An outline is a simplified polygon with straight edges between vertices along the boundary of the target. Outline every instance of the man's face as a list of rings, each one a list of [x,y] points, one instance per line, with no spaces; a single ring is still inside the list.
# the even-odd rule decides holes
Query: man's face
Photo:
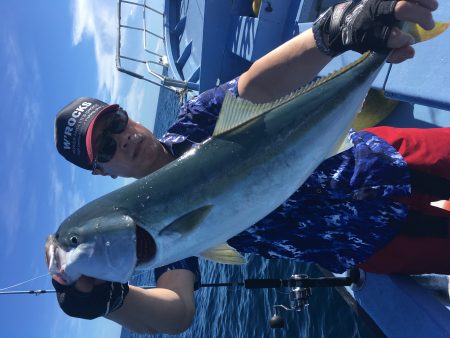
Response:
[[[113,138],[116,144],[115,152],[112,158],[107,162],[98,162],[98,168],[92,173],[103,175],[140,178],[145,176],[158,169],[167,162],[161,163],[166,151],[161,144],[147,128],[129,118],[124,131],[118,134],[108,133],[109,137]],[[100,147],[105,136],[105,132],[110,122],[112,113],[106,113],[96,121],[93,132],[93,148],[95,157]]]

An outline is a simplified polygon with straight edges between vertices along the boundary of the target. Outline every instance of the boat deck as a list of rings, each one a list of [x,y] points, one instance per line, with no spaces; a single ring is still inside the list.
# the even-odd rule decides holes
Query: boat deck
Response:
[[[173,73],[182,80],[198,83],[200,92],[236,77],[244,71],[256,60],[277,46],[310,27],[312,22],[321,11],[337,1],[311,1],[285,0],[281,3],[263,0],[258,15],[252,14],[251,1],[175,0],[166,2],[165,13],[166,45]],[[387,65],[374,84],[375,88],[384,89],[387,97],[440,109],[450,110],[450,96],[448,91],[441,90],[450,84],[450,71],[446,71],[450,62],[450,34],[447,33],[425,43],[416,46],[417,55],[413,60],[394,66]],[[320,75],[324,75],[355,59],[358,54],[349,52],[337,58],[324,69]],[[449,21],[450,2],[445,1],[440,3],[440,7],[435,13],[435,20]]]

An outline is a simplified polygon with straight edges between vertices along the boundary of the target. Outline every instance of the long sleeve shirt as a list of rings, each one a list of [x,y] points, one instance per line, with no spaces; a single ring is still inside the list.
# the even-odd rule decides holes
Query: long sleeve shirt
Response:
[[[356,132],[352,130],[348,133],[353,147],[324,161],[298,190],[278,208],[251,227],[229,240],[229,244],[241,252],[257,254],[267,258],[286,258],[316,263],[334,272],[341,272],[365,260],[392,240],[398,232],[402,222],[406,219],[407,209],[403,204],[394,201],[393,197],[406,196],[410,194],[409,174],[406,163],[398,152],[387,142],[367,131]],[[175,157],[179,157],[193,146],[209,138],[212,134],[227,90],[238,96],[237,84],[238,78],[218,87],[205,92],[188,102],[182,109],[177,119],[160,141]]]

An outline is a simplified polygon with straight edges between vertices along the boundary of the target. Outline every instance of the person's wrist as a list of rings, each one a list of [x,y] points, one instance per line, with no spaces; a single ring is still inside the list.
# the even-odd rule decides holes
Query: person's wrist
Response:
[[[329,47],[329,28],[331,17],[333,11],[333,7],[330,7],[317,18],[314,22],[312,28],[314,38],[317,48],[324,54],[331,57],[334,57],[340,54],[332,51]]]

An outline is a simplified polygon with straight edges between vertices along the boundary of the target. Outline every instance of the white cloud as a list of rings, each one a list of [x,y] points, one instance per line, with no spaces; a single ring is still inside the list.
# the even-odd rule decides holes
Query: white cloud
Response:
[[[6,185],[0,193],[0,201],[4,201],[0,205],[0,222],[4,239],[4,244],[3,249],[5,252],[6,256],[10,256],[15,248],[16,243],[19,239],[17,235],[21,225],[21,211],[23,190],[16,187],[22,187],[24,177],[19,175],[11,175],[7,181],[3,181]]]
[[[53,316],[54,320],[53,325],[50,329],[50,337],[58,338],[61,337],[85,337],[81,334],[83,326],[83,321],[79,319],[70,317],[68,316],[59,309],[55,309],[55,313]],[[87,337],[91,335],[85,336]]]
[[[130,184],[134,182],[135,181],[137,180],[133,178],[122,178],[121,184],[123,185],[121,186],[125,186]]]
[[[37,98],[31,95],[23,97],[23,107],[22,111],[23,117],[23,123],[22,128],[28,132],[22,134],[24,143],[28,146],[32,144],[35,138],[37,128],[36,127],[40,113],[41,113],[40,104]]]
[[[16,92],[20,82],[20,78],[19,73],[22,66],[22,60],[20,52],[13,35],[3,35],[5,47],[4,51],[7,55],[6,60],[7,61],[6,65],[6,69],[5,76],[10,84],[10,88],[12,92]]]
[[[108,0],[98,0],[94,1],[84,0],[73,0],[73,44],[76,45],[80,44],[84,38],[89,38],[93,39],[98,72],[98,89],[99,97],[107,98],[116,103],[121,89],[121,78],[118,71],[115,70],[115,61],[117,30],[117,4]]]
[[[41,79],[39,65],[36,58],[35,52],[27,46],[20,46],[14,32],[3,32],[0,40],[5,47],[2,53],[5,53],[6,71],[4,80],[8,85],[9,92],[5,96],[3,106],[8,108],[17,126],[22,126],[28,132],[17,135],[20,144],[29,147],[34,141],[36,127],[38,123],[38,118],[41,110],[40,105]],[[17,142],[12,142],[16,148]]]
[[[97,96],[101,99],[111,102],[116,102],[124,106],[133,118],[139,121],[142,117],[152,122],[146,126],[152,129],[155,111],[150,109],[150,104],[156,108],[157,87],[144,81],[123,74],[116,70],[116,56],[118,24],[117,11],[117,3],[106,0],[91,1],[87,0],[73,0],[72,4],[73,14],[73,42],[75,46],[85,42],[85,40],[93,40],[97,70]],[[122,34],[122,42],[129,41],[124,47],[130,47],[134,51],[132,57],[139,59],[145,59],[146,53],[143,48],[140,33],[136,35],[123,29]],[[141,7],[123,5],[122,9],[121,18],[122,23],[138,26],[142,21]],[[142,74],[146,72],[145,65],[132,63],[122,65],[123,67]],[[164,49],[163,43],[157,40],[157,49]],[[162,7],[162,3],[151,4]]]
[[[29,219],[25,219],[24,215],[36,216],[37,204],[37,199],[29,185],[30,176],[25,169],[29,160],[27,155],[34,147],[41,109],[40,103],[41,83],[40,71],[35,52],[31,45],[20,44],[15,30],[8,27],[2,26],[0,30],[0,43],[5,47],[0,52],[0,57],[4,64],[5,73],[1,81],[5,84],[6,90],[3,94],[3,112],[0,116],[0,122],[6,128],[17,128],[17,133],[12,130],[8,130],[7,142],[3,142],[3,157],[6,165],[2,167],[2,189],[0,193],[0,222],[6,243],[1,251],[7,256],[12,254],[19,236],[17,236],[19,231],[29,227],[33,222]]]
[[[57,228],[61,222],[77,209],[78,209],[86,203],[83,190],[78,190],[79,186],[76,180],[76,175],[73,174],[72,168],[69,176],[70,182],[63,182],[63,180],[60,176],[58,171],[55,169],[50,172],[50,190],[49,201],[50,207],[54,212],[54,220],[55,228]],[[51,168],[57,168],[54,155],[50,162],[52,163]],[[71,163],[67,165],[74,166]]]
[[[54,319],[52,327],[50,329],[50,337],[58,338],[63,337],[72,337],[76,338],[81,337],[107,337],[109,338],[120,337],[121,326],[111,321],[104,318],[98,318],[90,321],[76,318],[69,317],[59,309],[55,309],[56,312],[53,317]]]
[[[134,121],[142,122],[148,129],[153,130],[154,118],[149,119],[149,115],[154,116],[154,112],[149,111],[152,105],[156,109],[156,102],[151,102],[156,100],[156,95],[150,94],[148,91],[148,86],[145,86],[145,83],[142,83],[142,80],[134,79],[132,83],[129,91],[124,100],[124,104]]]

